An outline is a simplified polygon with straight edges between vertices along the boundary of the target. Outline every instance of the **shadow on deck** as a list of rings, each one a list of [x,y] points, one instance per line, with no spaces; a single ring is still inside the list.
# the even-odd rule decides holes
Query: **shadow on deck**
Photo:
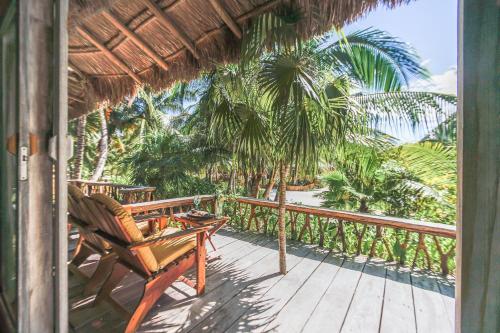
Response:
[[[347,256],[297,242],[290,242],[288,246],[288,274],[284,276],[278,274],[278,260],[277,241],[268,237],[247,232],[235,232],[222,229],[214,238],[218,251],[210,255],[217,255],[221,258],[211,262],[207,269],[207,291],[202,297],[196,297],[194,290],[178,282],[168,289],[148,315],[141,326],[139,332],[321,332],[453,332],[454,312],[454,281],[426,272],[415,272],[375,258]],[[122,332],[125,322],[106,302],[93,308],[88,306],[93,297],[81,297],[82,279],[70,273],[70,327],[73,332]],[[140,296],[142,284],[139,278],[131,273],[115,291],[113,297],[119,302],[132,308]],[[95,267],[97,257],[91,257],[81,270],[89,274]]]

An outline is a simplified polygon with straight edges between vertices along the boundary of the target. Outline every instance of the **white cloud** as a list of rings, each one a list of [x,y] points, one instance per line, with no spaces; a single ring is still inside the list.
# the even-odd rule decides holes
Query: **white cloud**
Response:
[[[432,75],[430,80],[421,80],[421,79],[410,82],[410,90],[417,91],[423,91],[436,92],[457,95],[457,67],[452,67],[441,74]]]
[[[431,59],[427,59],[423,60],[420,64],[420,66],[425,67],[426,67],[431,63]]]

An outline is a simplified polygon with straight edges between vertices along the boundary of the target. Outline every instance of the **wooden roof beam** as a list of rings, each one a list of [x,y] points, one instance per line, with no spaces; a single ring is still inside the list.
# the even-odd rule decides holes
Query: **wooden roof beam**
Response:
[[[143,2],[153,14],[160,23],[162,25],[170,31],[174,36],[180,40],[183,44],[193,55],[197,59],[201,58],[200,57],[199,53],[198,53],[194,44],[184,32],[170,19],[157,3],[153,0],[142,0]]]
[[[162,58],[159,54],[158,54],[149,46],[135,33],[123,23],[114,15],[110,11],[106,10],[101,13],[106,17],[107,21],[108,20],[126,36],[132,40],[137,46],[157,63],[161,67],[165,70],[168,70],[168,65]]]
[[[232,18],[223,6],[220,0],[210,0],[211,5],[233,33],[239,39],[243,38],[242,37],[242,33],[241,29],[234,19]]]
[[[119,67],[124,71],[138,84],[142,84],[141,80],[138,75],[133,72],[124,62],[115,55],[101,42],[87,30],[82,27],[77,27],[77,31],[86,39],[90,42],[107,56],[109,60]]]
[[[71,71],[76,73],[77,74],[81,77],[86,77],[86,74],[81,71],[69,58],[68,60],[68,67]]]

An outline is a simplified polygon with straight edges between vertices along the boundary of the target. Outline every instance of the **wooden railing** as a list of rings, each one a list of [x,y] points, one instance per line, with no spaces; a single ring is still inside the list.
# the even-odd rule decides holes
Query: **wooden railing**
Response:
[[[286,221],[288,238],[317,244],[322,247],[338,249],[346,253],[359,254],[381,257],[391,261],[396,260],[402,265],[425,268],[431,270],[440,270],[443,275],[454,272],[456,226],[391,217],[366,214],[292,204],[286,204],[287,216]],[[225,210],[232,218],[232,224],[243,229],[250,229],[269,234],[275,235],[277,230],[277,202],[250,198],[238,197],[227,204]]]
[[[95,193],[102,193],[110,196],[122,203],[130,203],[151,201],[154,200],[154,193],[157,189],[154,187],[132,186],[131,185],[119,184],[108,182],[93,182],[85,180],[70,180],[69,182],[79,187],[85,194],[89,195]]]
[[[185,197],[145,202],[135,203],[123,205],[124,209],[131,213],[136,219],[140,219],[142,215],[146,220],[151,216],[158,216],[164,220],[160,220],[160,224],[163,224],[160,229],[167,225],[175,225],[174,214],[188,211],[194,207],[194,197]],[[204,195],[199,196],[201,209],[214,212],[215,197],[212,195]]]

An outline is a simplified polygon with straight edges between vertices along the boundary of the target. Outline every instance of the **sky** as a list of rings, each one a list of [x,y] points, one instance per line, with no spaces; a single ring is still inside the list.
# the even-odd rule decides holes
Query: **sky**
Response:
[[[432,76],[430,81],[414,80],[410,83],[410,90],[441,92],[441,93],[456,94],[457,80],[457,31],[458,7],[457,0],[416,0],[407,5],[400,6],[392,10],[381,7],[370,13],[348,26],[344,27],[345,33],[371,27],[385,31],[414,47],[422,62],[429,70]],[[422,137],[423,133],[393,132],[387,131],[404,142],[415,141]]]

